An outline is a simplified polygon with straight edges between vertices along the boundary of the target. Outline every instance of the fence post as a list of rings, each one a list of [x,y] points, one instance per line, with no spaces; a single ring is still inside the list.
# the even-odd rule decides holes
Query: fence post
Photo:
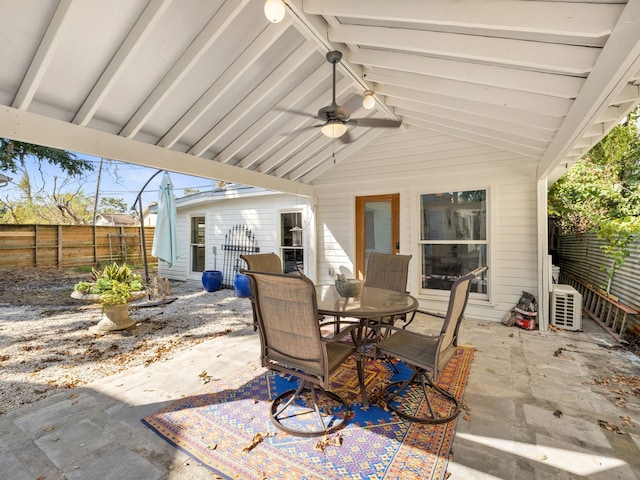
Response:
[[[57,232],[58,255],[57,265],[57,269],[60,269],[62,265],[63,255],[63,232],[62,225],[58,225]]]

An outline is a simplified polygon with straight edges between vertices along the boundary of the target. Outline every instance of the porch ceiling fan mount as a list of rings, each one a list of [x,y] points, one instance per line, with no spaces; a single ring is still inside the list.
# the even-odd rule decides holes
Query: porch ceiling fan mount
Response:
[[[311,116],[325,123],[304,128],[320,128],[322,133],[329,138],[338,138],[344,143],[350,143],[351,139],[347,126],[362,126],[372,128],[397,128],[401,126],[402,122],[398,120],[371,118],[350,118],[350,113],[342,106],[337,104],[336,99],[336,65],[342,60],[342,53],[338,51],[329,51],[326,55],[326,59],[333,67],[332,98],[332,103],[319,109],[316,116]],[[305,112],[293,112],[307,116]]]

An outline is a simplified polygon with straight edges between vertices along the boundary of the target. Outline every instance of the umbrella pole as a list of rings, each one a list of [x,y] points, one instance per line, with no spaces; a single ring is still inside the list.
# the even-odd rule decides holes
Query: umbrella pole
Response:
[[[146,245],[145,233],[143,217],[143,210],[141,196],[138,196],[139,209],[141,224],[140,228],[141,230],[141,234],[142,248],[145,270],[145,284],[148,286],[150,282]]]
[[[145,270],[145,281],[147,286],[149,285],[150,281],[148,266],[148,261],[147,257],[146,244],[144,229],[144,221],[143,214],[142,201],[141,197],[142,193],[151,180],[164,170],[158,170],[149,178],[138,194],[136,200],[139,206],[140,223],[141,235],[142,247]],[[135,201],[132,208],[135,209]]]

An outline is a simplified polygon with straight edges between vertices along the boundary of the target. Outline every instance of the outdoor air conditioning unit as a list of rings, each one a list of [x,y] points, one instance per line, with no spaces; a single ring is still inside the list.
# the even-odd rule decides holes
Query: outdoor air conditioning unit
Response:
[[[559,328],[570,330],[581,330],[582,310],[582,295],[570,285],[554,284],[551,294],[551,324]]]

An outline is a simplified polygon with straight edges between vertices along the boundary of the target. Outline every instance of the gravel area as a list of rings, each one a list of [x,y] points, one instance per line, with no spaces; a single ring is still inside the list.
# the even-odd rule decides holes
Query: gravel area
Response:
[[[100,305],[70,299],[74,284],[81,280],[87,280],[88,275],[65,272],[19,269],[0,272],[0,415],[65,389],[73,388],[122,371],[133,366],[144,365],[171,358],[174,354],[202,342],[252,325],[251,305],[249,299],[236,297],[234,290],[222,290],[212,293],[204,291],[200,282],[169,282],[170,288],[169,298],[175,298],[174,302],[153,306],[146,298],[133,304],[129,312],[136,325],[126,330],[100,335],[91,334],[88,329],[101,319]]]

